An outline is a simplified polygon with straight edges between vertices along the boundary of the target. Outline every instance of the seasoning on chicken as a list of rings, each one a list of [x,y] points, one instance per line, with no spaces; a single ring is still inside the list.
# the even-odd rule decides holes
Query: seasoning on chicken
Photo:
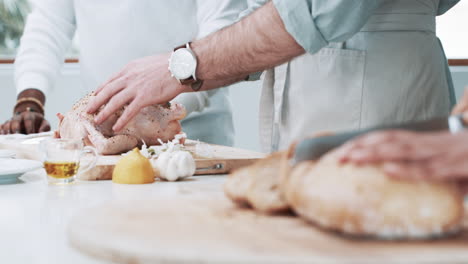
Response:
[[[93,95],[89,94],[77,102],[66,115],[57,114],[60,120],[59,127],[55,137],[67,139],[82,139],[86,145],[94,146],[100,154],[105,155],[120,154],[142,145],[143,141],[149,145],[155,145],[159,144],[158,138],[164,142],[174,139],[173,138],[178,134],[182,132],[180,122],[186,115],[186,109],[181,105],[176,103],[148,106],[144,108],[119,132],[115,132],[111,129],[125,109],[123,108],[113,114],[110,118],[100,125],[97,125],[93,122],[95,114],[91,115],[86,113],[86,108]]]

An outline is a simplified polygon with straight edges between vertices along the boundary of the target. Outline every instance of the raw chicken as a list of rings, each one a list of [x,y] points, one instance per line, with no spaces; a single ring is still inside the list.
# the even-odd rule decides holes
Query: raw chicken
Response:
[[[95,115],[86,114],[86,108],[93,95],[89,94],[76,103],[70,111],[64,115],[57,114],[60,120],[59,127],[55,137],[66,139],[82,139],[86,145],[94,146],[100,154],[105,155],[120,154],[142,145],[143,141],[148,145],[159,145],[158,138],[165,142],[173,139],[175,135],[181,133],[182,129],[179,120],[183,119],[186,115],[185,109],[182,105],[175,103],[169,103],[166,105],[156,105],[143,108],[120,132],[116,133],[111,129],[123,112],[123,108],[115,113],[101,125],[96,125],[93,120]]]

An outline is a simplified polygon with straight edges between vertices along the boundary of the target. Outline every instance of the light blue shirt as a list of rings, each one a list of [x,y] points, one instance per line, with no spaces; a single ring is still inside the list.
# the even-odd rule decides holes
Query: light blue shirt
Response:
[[[384,0],[360,0],[356,1],[344,0],[272,0],[283,21],[287,30],[302,47],[309,53],[315,53],[332,42],[340,42],[345,41],[358,32],[366,23],[375,10],[386,1]],[[428,4],[439,2],[438,15],[443,14],[460,1],[458,0],[428,0]]]

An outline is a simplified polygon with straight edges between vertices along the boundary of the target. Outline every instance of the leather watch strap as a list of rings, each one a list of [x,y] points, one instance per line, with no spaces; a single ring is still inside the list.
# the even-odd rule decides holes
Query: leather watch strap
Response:
[[[182,44],[184,45],[181,45],[173,49],[173,51],[175,51],[182,48],[186,48],[187,46],[187,44]],[[190,45],[191,43],[192,42],[187,43]]]
[[[184,85],[190,85],[195,82],[197,81],[192,77],[194,76],[190,76],[190,77],[186,79],[180,80],[180,83]]]
[[[192,89],[194,91],[199,91],[201,88],[203,84],[203,80],[195,79],[193,75],[186,79],[180,80],[179,80],[182,85],[189,85]],[[174,52],[182,48],[186,48],[190,50],[191,50],[190,48],[191,42],[188,42],[188,43],[181,45],[173,49]],[[193,54],[196,56],[194,53]]]
[[[192,89],[194,91],[199,91],[201,88],[203,84],[203,80],[195,80],[192,75],[192,77],[180,81],[182,85],[189,85]]]
[[[202,81],[204,80],[198,80],[196,81],[190,85],[193,91],[199,91],[202,87],[204,82]]]

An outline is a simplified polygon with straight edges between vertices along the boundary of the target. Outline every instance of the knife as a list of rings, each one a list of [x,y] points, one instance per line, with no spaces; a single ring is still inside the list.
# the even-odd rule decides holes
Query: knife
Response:
[[[420,132],[437,131],[448,130],[453,133],[456,133],[463,130],[467,127],[463,120],[462,115],[455,116],[434,118],[430,120],[399,124],[380,126],[362,130],[345,132],[328,136],[304,139],[297,144],[291,161],[292,165],[296,164],[302,161],[311,160],[316,160],[329,151],[339,146],[352,139],[367,133],[375,131],[391,129],[400,129]]]

